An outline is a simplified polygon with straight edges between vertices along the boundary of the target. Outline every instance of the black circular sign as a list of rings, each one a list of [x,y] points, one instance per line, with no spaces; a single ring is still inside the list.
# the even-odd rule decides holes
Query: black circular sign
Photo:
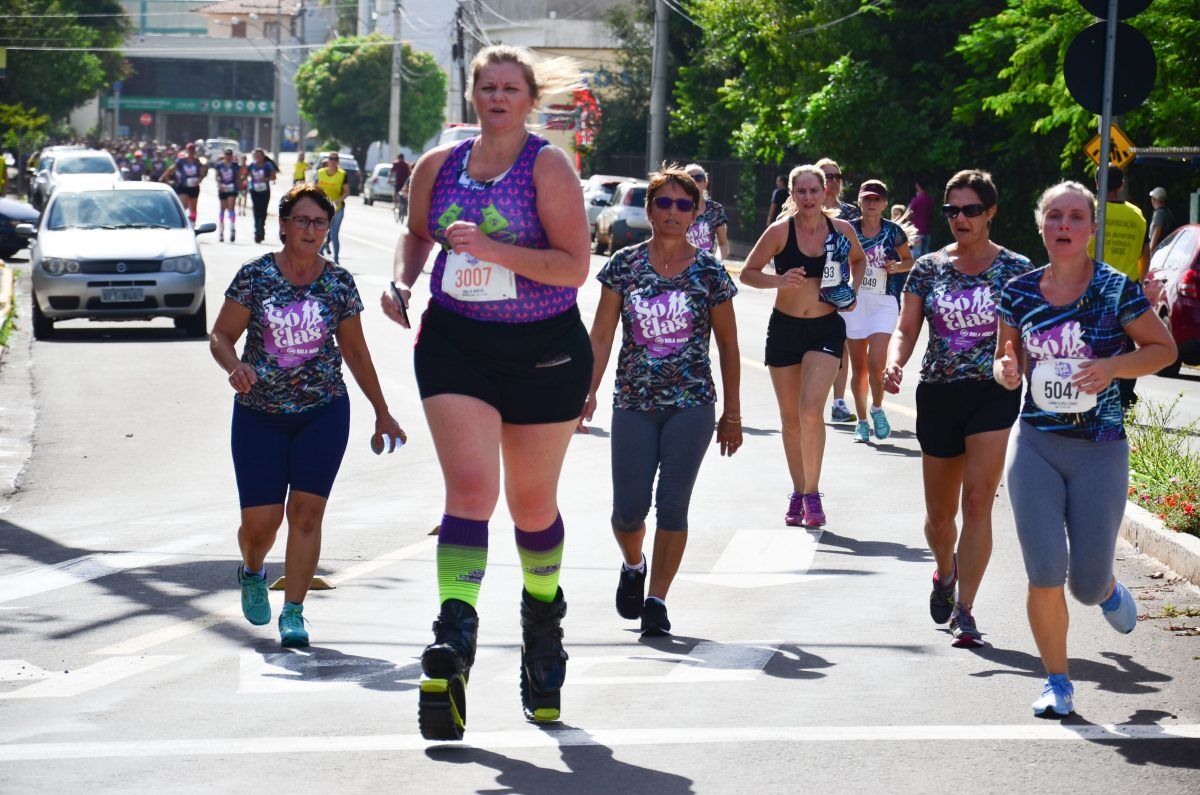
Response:
[[[1118,7],[1117,20],[1124,20],[1141,13],[1151,4],[1152,0],[1118,0]],[[1107,19],[1109,2],[1105,0],[1079,0],[1081,6],[1094,16],[1103,19]]]
[[[1112,115],[1122,115],[1137,108],[1146,100],[1154,86],[1156,71],[1156,59],[1152,46],[1141,32],[1127,24],[1118,21],[1116,41],[1112,105]],[[1073,98],[1085,109],[1097,115],[1102,114],[1106,22],[1098,22],[1081,31],[1070,45],[1064,59],[1063,69],[1066,85]]]

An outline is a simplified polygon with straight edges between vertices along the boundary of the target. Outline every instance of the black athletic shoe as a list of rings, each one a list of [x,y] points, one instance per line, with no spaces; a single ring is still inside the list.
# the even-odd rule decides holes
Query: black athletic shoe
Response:
[[[641,570],[631,570],[622,566],[619,577],[619,581],[616,592],[616,610],[621,617],[628,620],[636,620],[641,617],[644,598],[644,588],[646,576],[646,562],[643,556]]]
[[[953,572],[948,586],[943,583],[936,569],[933,578],[930,599],[930,616],[936,624],[944,624],[949,621],[955,607],[957,592],[957,564],[955,555]]]
[[[670,635],[671,624],[668,618],[667,609],[664,602],[649,597],[644,603],[641,614],[641,632],[642,636],[661,637]]]

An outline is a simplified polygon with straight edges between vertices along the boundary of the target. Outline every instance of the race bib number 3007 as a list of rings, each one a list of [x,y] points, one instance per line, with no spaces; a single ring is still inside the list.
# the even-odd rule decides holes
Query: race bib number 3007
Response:
[[[518,297],[514,273],[501,265],[480,260],[469,254],[448,251],[442,278],[442,290],[452,298],[465,302],[481,302],[514,299]]]
[[[1073,383],[1072,379],[1086,359],[1050,358],[1035,361],[1031,378],[1030,389],[1034,404],[1041,410],[1052,413],[1071,414],[1087,412],[1095,407],[1097,400],[1096,395],[1084,392]]]

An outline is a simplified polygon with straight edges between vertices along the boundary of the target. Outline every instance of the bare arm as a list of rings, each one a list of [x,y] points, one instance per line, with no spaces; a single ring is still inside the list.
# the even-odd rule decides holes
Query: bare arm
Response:
[[[594,362],[592,378],[589,393],[584,405],[577,431],[587,432],[584,421],[590,422],[597,404],[597,393],[609,360],[616,328],[620,319],[621,297],[609,287],[603,287],[590,333]]]
[[[242,394],[248,393],[257,381],[257,376],[253,368],[249,364],[242,362],[238,356],[235,346],[248,327],[251,316],[250,309],[230,299],[226,298],[215,321],[209,337],[210,353],[214,359],[228,375],[229,382],[236,391]]]
[[[887,363],[884,372],[884,385],[888,392],[898,393],[900,384],[903,378],[903,369],[911,356],[920,333],[923,316],[923,298],[912,293],[904,292],[902,299],[901,311],[897,327],[892,336],[889,345]]]
[[[915,260],[913,256],[908,241],[896,246],[896,250],[899,260],[886,263],[886,269],[889,274],[905,273],[911,270],[915,263]]]
[[[740,402],[740,355],[735,314],[732,300],[727,300],[711,309],[711,322],[718,352],[721,372],[724,407],[717,426],[717,442],[720,446],[721,454],[731,456],[743,443]]]
[[[998,330],[993,367],[993,376],[998,383],[1010,390],[1016,390],[1020,388],[1025,366],[1023,344],[1018,330],[1001,319],[998,323]]]
[[[381,433],[407,442],[407,437],[390,413],[364,336],[360,314],[339,321],[336,337],[344,361],[360,388],[371,404],[375,413],[375,427],[374,436],[377,441]]]
[[[748,286],[764,289],[778,289],[803,286],[805,277],[801,269],[794,269],[783,275],[769,275],[764,272],[765,267],[783,248],[786,243],[788,233],[787,224],[793,223],[790,215],[771,225],[764,231],[746,259],[738,280]]]
[[[419,159],[411,177],[408,181],[410,202],[406,225],[398,239],[394,255],[393,276],[406,302],[410,300],[411,290],[436,244],[428,228],[428,217],[436,175],[450,150],[450,145],[428,152]],[[407,328],[409,324],[404,319],[398,306],[388,290],[384,292],[380,302],[385,315],[395,322]]]
[[[727,260],[729,253],[729,248],[726,225],[721,225],[715,231],[716,241],[720,259],[722,261]]]
[[[1091,360],[1082,364],[1072,381],[1083,391],[1094,395],[1104,390],[1114,378],[1135,378],[1151,374],[1173,363],[1177,356],[1177,347],[1170,333],[1159,317],[1147,310],[1124,328],[1125,332],[1136,344],[1137,350],[1107,358]]]
[[[851,245],[849,260],[851,271],[851,285],[856,287],[860,284],[865,273],[866,263],[865,253],[858,239],[857,233],[849,222],[838,219],[833,220],[835,228],[849,240]]]

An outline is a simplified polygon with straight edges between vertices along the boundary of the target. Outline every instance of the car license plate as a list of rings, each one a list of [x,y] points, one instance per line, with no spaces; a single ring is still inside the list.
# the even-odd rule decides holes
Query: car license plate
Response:
[[[139,302],[144,301],[144,289],[139,287],[134,288],[102,288],[101,293],[101,302],[106,303]]]

